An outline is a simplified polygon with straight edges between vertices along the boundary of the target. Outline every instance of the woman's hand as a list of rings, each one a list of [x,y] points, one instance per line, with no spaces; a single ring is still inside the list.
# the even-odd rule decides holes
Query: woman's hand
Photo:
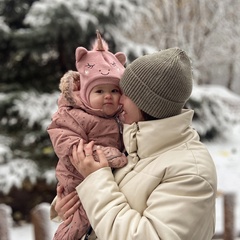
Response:
[[[63,196],[63,188],[62,186],[58,186],[57,189],[57,198],[55,208],[55,210],[60,218],[63,220],[65,225],[69,225],[71,223],[73,216],[73,215],[79,207],[80,205],[80,201],[78,196],[76,192],[74,191],[71,193],[65,196]]]
[[[72,157],[70,157],[70,159],[72,163],[79,173],[85,178],[92,173],[102,168],[107,167],[109,166],[108,162],[103,152],[100,148],[97,147],[96,152],[98,156],[99,162],[95,161],[93,156],[93,152],[94,142],[92,141],[84,146],[83,142],[82,138],[78,146],[73,146]]]

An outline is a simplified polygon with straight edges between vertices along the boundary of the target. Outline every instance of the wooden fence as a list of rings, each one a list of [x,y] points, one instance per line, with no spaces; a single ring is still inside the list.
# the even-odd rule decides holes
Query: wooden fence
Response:
[[[240,237],[240,233],[236,233],[235,226],[235,219],[234,215],[235,207],[235,198],[236,198],[235,194],[228,193],[224,194],[218,197],[223,197],[224,221],[224,232],[220,234],[215,234],[214,239],[230,240],[234,240]],[[49,228],[51,224],[49,217],[49,210],[50,204],[46,203],[42,203],[35,207],[31,212],[31,220],[33,225],[34,231],[35,240],[51,240]],[[10,232],[12,225],[13,221],[11,217],[12,211],[10,207],[4,204],[0,204],[0,240],[10,240]]]
[[[239,238],[240,236],[240,231],[238,234],[235,228],[236,227],[235,218],[234,211],[235,213],[235,205],[236,195],[233,193],[222,194],[224,193],[220,194],[219,193],[219,197],[223,197],[223,202],[224,222],[224,232],[220,234],[215,234],[214,239],[233,240]]]

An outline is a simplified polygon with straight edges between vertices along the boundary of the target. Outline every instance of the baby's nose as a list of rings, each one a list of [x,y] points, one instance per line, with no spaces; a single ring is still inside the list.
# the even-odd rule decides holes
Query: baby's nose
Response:
[[[110,93],[106,93],[105,96],[105,98],[111,98],[112,96],[112,94]]]

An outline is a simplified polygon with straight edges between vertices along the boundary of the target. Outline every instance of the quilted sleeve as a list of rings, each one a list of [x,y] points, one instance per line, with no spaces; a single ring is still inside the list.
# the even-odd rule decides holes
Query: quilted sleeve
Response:
[[[57,112],[53,115],[51,124],[49,126],[47,130],[47,131],[49,135],[55,152],[58,157],[60,158],[65,156],[71,154],[71,152],[73,145],[78,145],[80,140],[81,139],[82,139],[86,142],[88,142],[88,138],[85,129],[84,125],[85,121],[80,121],[78,120],[82,118],[76,118],[77,114],[81,114],[83,112],[79,109],[73,109],[66,107],[61,107],[63,108],[59,108]]]

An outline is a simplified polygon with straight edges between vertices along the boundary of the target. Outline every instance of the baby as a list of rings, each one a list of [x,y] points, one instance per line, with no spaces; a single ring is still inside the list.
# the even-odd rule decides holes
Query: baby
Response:
[[[50,136],[55,152],[59,159],[56,169],[56,174],[59,184],[64,187],[64,196],[72,192],[79,183],[83,181],[83,177],[76,171],[69,158],[72,154],[72,147],[79,144],[81,138],[86,143],[94,141],[96,146],[100,146],[103,150],[108,160],[110,168],[121,168],[127,164],[127,157],[123,154],[122,131],[122,125],[118,118],[121,111],[121,107],[119,101],[121,95],[121,91],[119,87],[119,81],[125,69],[126,57],[123,53],[119,52],[115,54],[109,53],[107,43],[103,40],[97,31],[97,37],[91,51],[89,51],[83,47],[76,48],[76,67],[79,72],[71,71],[67,72],[62,78],[60,84],[61,95],[58,100],[58,110],[52,117],[52,121],[47,130]],[[87,231],[90,226],[89,221],[81,204],[79,208],[74,214],[71,224],[67,226],[61,224],[57,230],[54,237],[55,240],[80,239]],[[98,161],[96,155],[94,154],[95,160]]]

